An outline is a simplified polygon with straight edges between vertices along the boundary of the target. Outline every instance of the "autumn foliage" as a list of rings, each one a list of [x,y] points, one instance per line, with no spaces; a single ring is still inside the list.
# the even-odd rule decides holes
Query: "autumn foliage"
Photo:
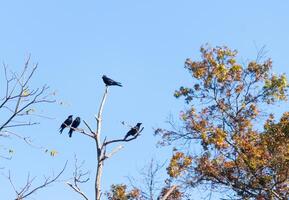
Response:
[[[135,188],[129,191],[127,190],[127,186],[123,184],[119,184],[115,185],[112,185],[111,188],[110,192],[106,193],[107,198],[110,200],[141,200],[144,198],[142,198],[140,190]]]
[[[181,112],[180,117],[184,125],[182,131],[172,131],[159,129],[155,132],[162,137],[162,144],[170,144],[176,141],[199,143],[201,148],[196,155],[187,155],[179,151],[174,154],[167,169],[169,176],[177,178],[181,173],[186,185],[193,186],[204,184],[222,187],[233,191],[235,197],[243,199],[289,199],[289,113],[285,112],[279,120],[274,118],[274,114],[270,108],[273,104],[287,99],[288,84],[285,75],[276,75],[271,72],[273,62],[269,59],[265,60],[258,58],[245,64],[238,62],[238,52],[225,47],[219,47],[213,48],[205,46],[200,48],[201,56],[201,61],[186,60],[185,67],[191,75],[193,79],[192,85],[188,87],[182,87],[173,94],[177,98],[183,97],[188,106],[186,110]]]

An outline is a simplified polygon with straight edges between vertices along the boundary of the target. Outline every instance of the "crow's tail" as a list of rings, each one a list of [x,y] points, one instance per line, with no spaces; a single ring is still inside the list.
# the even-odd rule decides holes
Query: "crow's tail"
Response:
[[[60,134],[62,134],[62,133],[64,129],[65,128],[61,128],[61,126],[59,130]]]
[[[72,137],[73,129],[70,129],[69,132],[69,137]]]
[[[125,141],[129,136],[129,134],[126,134],[124,138]]]

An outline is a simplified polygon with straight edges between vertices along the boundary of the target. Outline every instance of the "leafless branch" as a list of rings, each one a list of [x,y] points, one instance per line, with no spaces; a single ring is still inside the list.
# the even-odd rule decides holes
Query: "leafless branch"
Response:
[[[108,154],[106,154],[106,151],[104,154],[101,160],[102,163],[104,160],[109,158],[122,149],[123,147],[124,146],[120,145],[118,146],[112,150],[112,152]]]
[[[91,134],[91,135],[95,137],[95,133],[93,132],[91,128],[85,120],[83,120],[84,123],[89,130]]]
[[[97,161],[95,179],[95,188],[94,186],[95,192],[95,200],[100,200],[102,195],[101,188],[101,181],[104,162],[104,161],[112,156],[116,153],[121,149],[124,147],[120,145],[116,147],[109,153],[107,153],[107,147],[111,144],[113,144],[121,142],[128,142],[133,140],[137,138],[143,130],[143,128],[133,137],[129,139],[123,139],[125,138],[110,140],[108,142],[106,136],[104,140],[101,144],[101,137],[102,119],[102,115],[104,107],[105,102],[108,95],[109,86],[106,86],[105,89],[99,108],[98,113],[95,117],[96,123],[96,129],[97,130],[93,131],[90,125],[85,121],[83,121],[86,127],[89,131],[87,133],[84,129],[72,128],[75,130],[89,137],[94,139],[96,147],[97,158],[96,161]],[[82,183],[79,181],[75,181],[79,179],[77,178],[74,179],[74,183],[67,182],[67,185],[72,188],[75,192],[79,193],[84,199],[88,200],[88,198],[80,189],[78,185],[78,183]]]
[[[133,188],[138,188],[141,192],[144,199],[151,200],[157,199],[157,194],[162,190],[163,186],[162,182],[165,180],[161,179],[160,172],[164,167],[166,163],[166,162],[161,163],[157,162],[153,159],[152,158],[148,165],[141,169],[139,178],[136,179],[131,177],[127,177],[129,181],[130,186]]]
[[[142,127],[138,133],[136,135],[129,139],[123,139],[125,138],[121,139],[117,139],[108,141],[103,143],[103,146],[106,146],[113,143],[122,142],[128,142],[134,140],[139,136],[141,135],[139,134],[143,131],[144,127]]]
[[[46,85],[40,88],[30,88],[29,84],[39,64],[36,64],[29,69],[30,55],[25,63],[25,64],[19,76],[14,72],[8,72],[8,68],[7,65],[3,64],[5,80],[6,82],[5,94],[4,97],[0,98],[0,111],[6,114],[7,116],[4,120],[0,121],[0,132],[12,128],[22,126],[29,126],[38,124],[38,122],[26,121],[19,123],[15,123],[17,118],[18,119],[20,118],[25,120],[25,117],[31,116],[34,111],[32,107],[40,103],[52,103],[56,101],[51,99],[50,100],[51,94],[47,94],[49,87]]]
[[[58,179],[62,174],[65,170],[67,165],[67,160],[64,166],[60,172],[55,176],[51,177],[46,177],[42,184],[31,189],[33,181],[37,178],[34,178],[36,177],[30,178],[30,174],[28,174],[27,180],[25,185],[19,190],[17,190],[12,180],[11,174],[9,170],[9,172],[7,177],[6,177],[9,181],[13,189],[16,194],[16,196],[15,200],[22,200],[28,197],[33,194],[37,191],[44,188],[53,183],[57,181]]]
[[[67,185],[72,188],[75,192],[79,193],[84,199],[89,200],[87,196],[85,194],[72,184],[68,182],[67,181]]]
[[[15,136],[15,137],[24,141],[25,143],[34,148],[40,149],[44,149],[44,147],[36,145],[32,140],[30,137],[21,136],[21,135],[11,131],[5,130],[6,131],[2,131],[0,135],[0,136],[5,137]]]
[[[74,167],[75,169],[73,175],[73,183],[67,182],[65,183],[70,187],[76,192],[82,196],[85,200],[89,200],[85,193],[81,191],[80,187],[79,187],[78,183],[84,183],[88,181],[90,179],[88,178],[84,178],[85,176],[89,174],[89,172],[82,172],[80,168],[81,168],[84,162],[83,162],[79,165],[78,166],[78,161],[76,157],[75,155],[75,163]]]
[[[73,129],[73,130],[82,134],[88,136],[92,138],[94,138],[94,134],[93,136],[92,134],[87,132],[83,129],[79,128],[75,128],[70,126],[65,126],[72,129]]]

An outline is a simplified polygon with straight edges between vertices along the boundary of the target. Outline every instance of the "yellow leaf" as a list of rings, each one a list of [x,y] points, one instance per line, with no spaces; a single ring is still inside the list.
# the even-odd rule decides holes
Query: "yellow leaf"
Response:
[[[30,93],[28,89],[24,89],[22,93],[22,97],[26,97],[30,95]]]
[[[55,156],[59,153],[55,150],[51,150],[50,152],[50,156],[54,157]]]

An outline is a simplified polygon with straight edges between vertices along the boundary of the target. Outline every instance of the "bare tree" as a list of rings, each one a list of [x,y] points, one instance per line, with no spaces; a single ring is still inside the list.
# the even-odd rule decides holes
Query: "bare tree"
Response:
[[[40,123],[34,120],[35,117],[47,117],[36,113],[36,109],[37,105],[45,103],[54,103],[56,100],[52,99],[53,93],[49,92],[49,88],[46,84],[38,88],[34,88],[30,86],[31,79],[35,73],[38,66],[37,64],[30,66],[30,56],[29,56],[21,72],[17,73],[9,69],[7,65],[3,63],[4,77],[4,82],[3,93],[0,93],[0,111],[1,115],[0,124],[0,137],[11,137],[13,136],[19,139],[21,139],[28,144],[33,146],[32,141],[29,137],[26,137],[21,134],[15,132],[12,128],[36,125]]]
[[[111,152],[107,152],[108,147],[114,144],[118,144],[122,142],[128,142],[134,140],[139,136],[143,129],[143,128],[139,130],[137,134],[132,137],[128,139],[122,138],[117,139],[109,140],[105,137],[103,141],[101,139],[102,116],[104,106],[108,93],[109,87],[107,86],[106,85],[102,100],[100,104],[97,116],[95,116],[96,124],[97,129],[94,132],[89,124],[85,121],[83,121],[88,131],[83,129],[78,129],[76,128],[75,130],[87,136],[95,141],[95,148],[97,153],[97,157],[96,159],[97,163],[96,168],[95,182],[94,186],[95,194],[95,200],[100,200],[101,197],[103,193],[102,194],[101,187],[101,182],[103,170],[103,166],[105,161],[116,153],[121,149],[124,147],[121,145],[116,145]],[[72,188],[75,192],[79,193],[83,198],[87,200],[89,199],[80,188],[77,183],[81,183],[80,178],[82,178],[82,174],[74,173],[74,183],[67,182],[67,185]]]
[[[49,91],[49,87],[46,85],[37,88],[31,87],[31,81],[39,64],[30,65],[30,56],[29,56],[22,70],[18,73],[13,71],[5,64],[3,64],[4,77],[3,81],[4,85],[0,92],[0,113],[1,117],[0,122],[0,137],[4,138],[9,137],[14,137],[23,141],[30,146],[37,148],[43,149],[43,147],[34,144],[31,138],[16,131],[16,128],[32,126],[39,124],[36,118],[48,118],[47,116],[38,114],[36,113],[37,106],[49,103],[53,103],[56,101],[51,98],[55,95]],[[53,174],[50,176],[44,177],[44,180],[38,186],[33,186],[33,182],[35,181],[36,177],[31,178],[29,173],[26,182],[22,187],[17,188],[11,174],[11,170],[9,170],[8,175],[3,175],[9,182],[15,193],[15,200],[22,200],[30,196],[36,192],[50,185],[58,180],[66,168],[67,162],[66,162],[63,168],[57,174]],[[0,158],[11,159],[11,156],[1,156]]]
[[[81,169],[84,163],[84,161],[81,162],[81,164],[78,164],[78,160],[75,154],[75,160],[73,176],[72,181],[73,179],[73,183],[67,182],[67,185],[71,187],[74,191],[80,194],[84,199],[89,200],[89,199],[86,195],[80,188],[79,184],[84,183],[85,183],[90,180],[86,177],[90,174],[89,173],[88,171],[83,172],[82,169]]]
[[[165,186],[163,183],[161,187],[157,185],[160,184],[158,180],[158,174],[159,174],[161,169],[164,167],[165,163],[161,164],[160,164],[156,162],[152,159],[146,172],[146,173],[143,174],[145,178],[145,182],[149,196],[149,200],[159,199],[160,200],[165,200],[169,199],[170,195],[176,190],[178,186],[173,184],[168,184],[172,181],[165,180]],[[153,195],[160,193],[158,197],[156,197]],[[164,188],[168,188],[164,193],[164,190],[163,192]]]
[[[161,164],[153,159],[151,159],[149,163],[144,167],[140,170],[140,176],[136,178],[132,177],[128,177],[129,185],[133,188],[138,188],[141,192],[143,198],[149,200],[153,200],[157,198],[157,196],[160,192],[164,181],[161,177],[161,171],[164,167],[165,166],[165,162]]]
[[[24,186],[23,186],[19,189],[18,190],[13,182],[12,177],[10,172],[9,170],[8,176],[5,177],[9,180],[9,181],[14,191],[16,196],[15,200],[23,200],[28,197],[37,192],[37,191],[46,187],[57,181],[62,174],[65,170],[67,165],[67,160],[62,170],[55,175],[53,174],[52,176],[46,177],[45,177],[43,181],[40,185],[32,187],[32,185],[36,177],[31,178],[30,175],[31,174],[28,174],[26,182]]]
[[[135,178],[128,177],[129,182],[131,187],[137,189],[141,192],[141,195],[142,199],[149,200],[166,200],[171,198],[171,194],[177,190],[178,188],[178,184],[173,184],[173,180],[171,179],[165,179],[161,178],[161,172],[164,167],[166,163],[167,162],[161,163],[161,164],[153,159],[152,158],[148,165],[143,168],[140,173],[140,178],[135,179]]]

